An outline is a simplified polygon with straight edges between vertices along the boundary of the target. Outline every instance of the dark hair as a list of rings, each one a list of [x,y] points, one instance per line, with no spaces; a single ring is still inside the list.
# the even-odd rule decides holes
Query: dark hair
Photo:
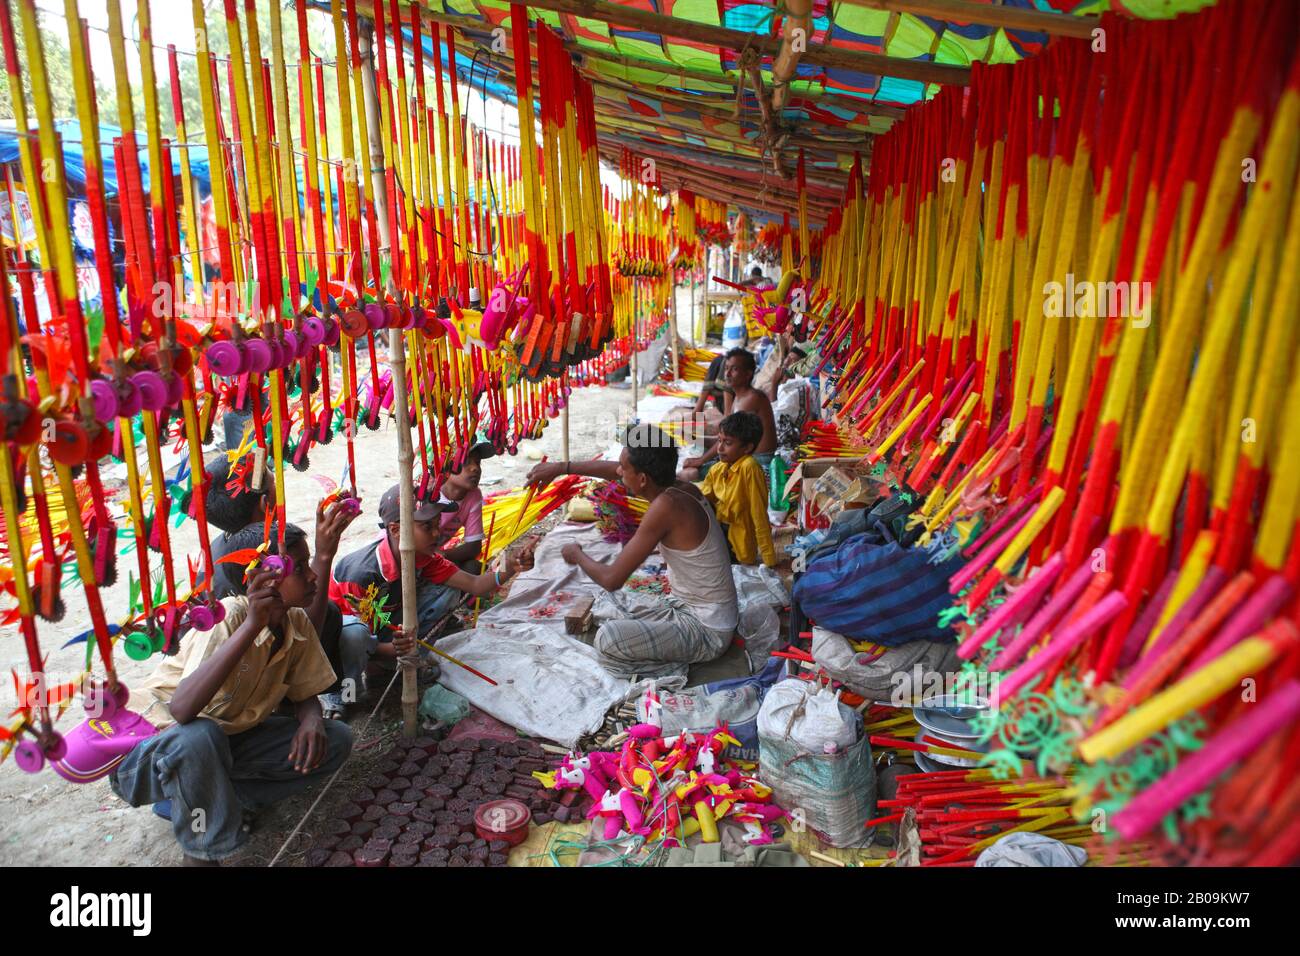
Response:
[[[259,548],[265,539],[263,526],[246,526],[230,535],[227,542],[231,553],[242,550]],[[299,525],[286,524],[284,530],[284,548],[285,552],[308,540],[306,533]],[[234,592],[238,594],[245,594],[244,577],[248,562],[227,562],[232,571],[231,577]],[[278,523],[272,522],[269,531],[269,542],[268,555],[281,553],[278,546]]]
[[[652,425],[640,424],[629,427],[626,433],[625,442],[631,464],[639,471],[647,475],[660,487],[671,487],[677,478],[678,448],[671,435]]]
[[[473,447],[467,451],[457,466],[457,455],[448,455],[443,466],[444,474],[455,475],[459,475],[464,469],[471,459],[478,461],[481,466],[485,454],[481,451],[476,452]]]
[[[724,359],[738,358],[742,360],[742,364],[747,370],[752,372],[756,370],[756,361],[754,355],[746,349],[741,347],[734,347],[725,354]]]
[[[761,267],[757,265],[752,267],[750,274],[751,277],[762,277],[763,273]]]
[[[205,468],[207,488],[205,499],[206,516],[209,523],[228,533],[238,532],[255,521],[264,495],[264,490],[246,487],[237,494],[227,488],[231,475],[231,462],[224,452]],[[243,460],[251,462],[251,453]]]
[[[720,432],[745,444],[756,448],[763,436],[763,426],[760,417],[752,412],[738,411],[724,417],[719,424]]]

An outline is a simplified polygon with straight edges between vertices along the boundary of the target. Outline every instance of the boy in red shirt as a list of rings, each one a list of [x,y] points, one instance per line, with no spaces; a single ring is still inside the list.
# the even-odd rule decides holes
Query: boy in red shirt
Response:
[[[413,652],[414,640],[403,637],[401,558],[398,545],[400,530],[400,486],[394,485],[383,495],[379,507],[380,524],[385,533],[374,542],[335,562],[330,583],[330,597],[345,614],[341,651],[344,681],[351,679],[359,690],[365,665],[372,655],[393,659]],[[418,580],[417,600],[420,638],[427,640],[437,624],[455,609],[465,593],[479,598],[491,594],[521,569],[532,565],[529,551],[509,561],[506,570],[474,575],[462,571],[437,550],[443,539],[439,525],[442,514],[456,508],[455,504],[417,500],[413,528]],[[358,614],[371,587],[375,587],[375,604],[390,617],[388,626],[378,626],[372,614],[368,621]],[[349,626],[359,620],[365,627]]]

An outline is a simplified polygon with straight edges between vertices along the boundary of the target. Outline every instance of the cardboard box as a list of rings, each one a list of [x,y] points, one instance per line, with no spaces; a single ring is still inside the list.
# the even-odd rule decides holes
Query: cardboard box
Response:
[[[829,520],[814,503],[818,495],[840,495],[839,501],[850,500],[862,494],[867,483],[860,483],[858,491],[853,488],[855,480],[869,473],[869,469],[859,465],[861,458],[824,457],[805,460],[797,465],[787,485],[787,497],[794,482],[800,481],[799,518],[800,531],[805,532],[829,525]],[[831,478],[825,477],[832,472]]]

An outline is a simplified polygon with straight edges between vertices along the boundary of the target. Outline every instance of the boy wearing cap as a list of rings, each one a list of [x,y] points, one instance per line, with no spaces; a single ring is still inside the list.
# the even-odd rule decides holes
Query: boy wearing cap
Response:
[[[459,529],[465,529],[461,543],[442,552],[447,559],[468,573],[477,574],[481,569],[479,557],[484,538],[482,511],[483,497],[479,489],[482,472],[482,461],[495,455],[491,442],[479,441],[469,449],[460,468],[445,477],[441,486],[440,503],[453,506],[455,510],[443,512],[440,521],[440,531],[443,540],[450,540]]]
[[[360,616],[370,630],[344,628],[342,651],[344,680],[353,679],[357,688],[368,659],[373,655],[392,659],[412,653],[415,639],[405,637],[401,629],[402,615],[401,555],[399,549],[400,521],[400,486],[394,485],[383,495],[379,508],[380,525],[385,531],[375,542],[347,555],[334,565],[329,596],[345,614]],[[461,570],[437,550],[442,540],[440,517],[458,506],[451,503],[423,501],[416,497],[413,531],[418,581],[417,599],[420,638],[427,640],[434,629],[459,603],[463,594],[481,597],[491,594],[522,568],[531,565],[531,556],[526,553],[519,559],[511,559],[506,570],[474,575]],[[390,623],[381,627],[372,613],[368,621],[362,611],[372,587],[375,604],[380,604]]]

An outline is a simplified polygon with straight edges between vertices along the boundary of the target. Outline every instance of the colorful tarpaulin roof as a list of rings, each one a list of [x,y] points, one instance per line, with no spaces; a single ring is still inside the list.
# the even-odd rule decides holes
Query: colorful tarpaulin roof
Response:
[[[732,179],[790,191],[796,151],[805,150],[811,199],[831,203],[855,154],[869,153],[871,138],[888,130],[906,107],[931,97],[944,83],[966,83],[972,63],[1009,64],[1040,52],[1054,35],[1086,36],[1097,24],[1096,14],[1111,11],[1144,18],[1164,18],[1210,5],[1212,0],[780,0],[774,4],[731,0],[542,0],[528,5],[530,15],[555,28],[594,85],[601,144],[607,156],[622,148],[663,157],[671,170],[687,157]],[[455,27],[465,43],[480,49],[478,86],[488,63],[487,93],[508,99],[513,74],[501,41],[509,42],[509,0],[420,0],[427,19]],[[360,0],[358,11],[367,14],[374,0]],[[796,43],[790,29],[808,23]],[[708,192],[697,174],[695,189]]]

